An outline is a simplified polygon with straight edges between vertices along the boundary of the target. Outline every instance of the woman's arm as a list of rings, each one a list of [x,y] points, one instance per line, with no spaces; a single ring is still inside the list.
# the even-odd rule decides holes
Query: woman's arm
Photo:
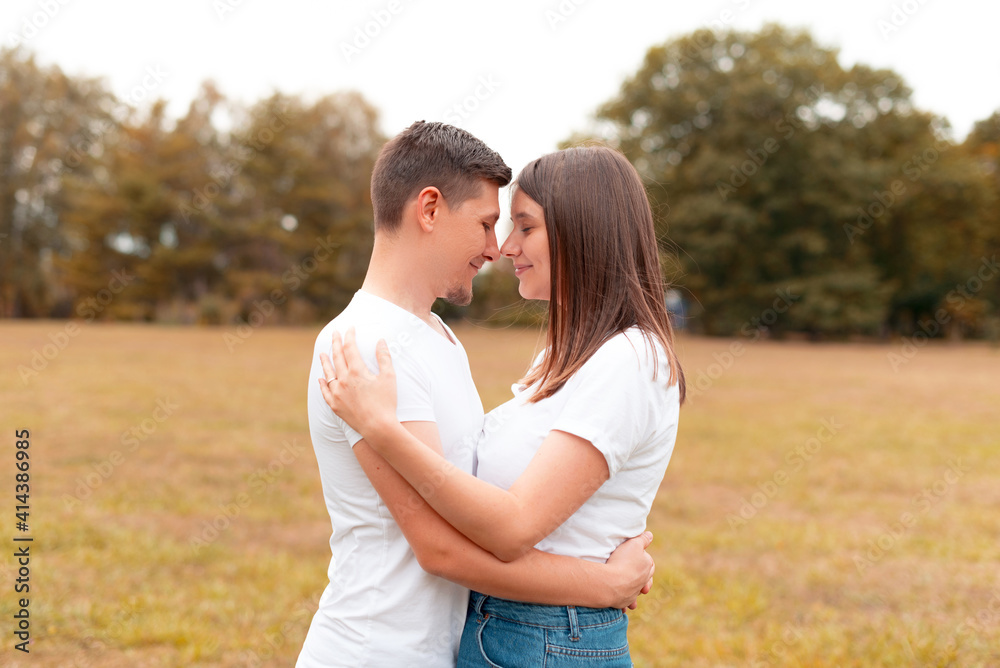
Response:
[[[425,571],[486,594],[526,602],[553,605],[574,605],[590,607],[635,607],[637,595],[648,592],[652,582],[653,559],[644,551],[653,537],[647,533],[624,542],[604,564],[530,550],[521,558],[509,563],[503,562],[465,537],[430,508],[410,485],[362,439],[354,447],[354,452],[367,477],[389,509]],[[435,423],[410,423],[404,425],[429,450],[439,439]]]
[[[328,383],[320,381],[324,398],[341,417],[364,435],[366,442],[412,485],[436,512],[468,538],[503,561],[513,561],[523,556],[540,540],[551,533],[576,511],[610,477],[605,457],[588,440],[560,431],[551,431],[525,471],[508,490],[501,489],[458,469],[411,434],[396,421],[394,373],[387,347],[381,343],[376,350],[380,373],[377,377],[370,372],[353,344],[353,331],[347,331],[345,348],[336,332],[333,336],[332,356],[339,373],[335,374],[329,358],[320,355]]]

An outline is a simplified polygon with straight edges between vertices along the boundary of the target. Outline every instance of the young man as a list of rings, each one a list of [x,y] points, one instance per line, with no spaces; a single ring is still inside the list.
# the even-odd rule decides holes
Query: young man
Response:
[[[483,426],[483,410],[462,344],[430,308],[438,296],[460,305],[471,302],[472,280],[484,263],[500,256],[494,228],[499,216],[498,189],[510,182],[511,172],[500,156],[467,132],[444,124],[417,122],[385,145],[371,177],[376,240],[364,284],[347,308],[322,330],[315,343],[308,393],[309,424],[332,528],[329,579],[297,663],[300,668],[344,667],[454,666],[466,614],[469,588],[500,597],[544,604],[607,607],[628,605],[651,576],[651,560],[643,552],[649,540],[644,536],[625,542],[605,565],[533,551],[511,563],[502,562],[464,537],[427,506],[421,496],[328,407],[317,384],[324,376],[319,355],[330,351],[333,332],[355,328],[358,346],[368,365],[375,370],[375,343],[384,338],[392,354],[398,386],[397,416],[410,432],[463,470],[473,472],[474,446]]]

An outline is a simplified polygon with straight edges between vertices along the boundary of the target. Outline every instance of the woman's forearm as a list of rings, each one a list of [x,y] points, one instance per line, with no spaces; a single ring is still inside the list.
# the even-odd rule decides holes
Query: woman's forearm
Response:
[[[522,556],[543,536],[532,536],[531,523],[520,500],[513,494],[481,480],[457,468],[410,433],[398,423],[392,422],[381,426],[365,435],[365,440],[389,462],[420,494],[436,512],[475,543],[504,561],[512,561]]]
[[[627,591],[625,587],[612,585],[611,580],[622,580],[620,575],[610,575],[612,567],[575,558],[545,553],[537,550],[529,550],[520,558],[511,562],[502,562],[483,551],[470,558],[453,558],[442,564],[437,575],[485,594],[502,598],[545,605],[570,605],[599,608],[628,606],[639,592]]]

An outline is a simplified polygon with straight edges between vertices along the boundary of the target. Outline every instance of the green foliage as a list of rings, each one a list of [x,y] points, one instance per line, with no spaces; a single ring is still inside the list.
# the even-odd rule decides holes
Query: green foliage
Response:
[[[698,31],[649,50],[641,68],[597,114],[603,125],[603,140],[623,150],[646,180],[655,210],[670,212],[658,219],[659,233],[677,247],[678,284],[688,292],[698,327],[711,334],[745,333],[762,322],[777,334],[790,330],[839,335],[880,332],[887,324],[912,329],[919,318],[940,309],[953,286],[973,275],[992,242],[986,218],[994,200],[965,154],[945,139],[946,122],[913,108],[909,90],[897,73],[858,65],[847,71],[838,64],[836,51],[818,46],[808,34],[770,25],[758,33]],[[778,318],[765,318],[783,289],[795,298]]]
[[[369,180],[376,155],[384,140],[376,130],[376,112],[356,92],[326,96],[309,106],[294,98],[275,96],[252,107],[243,134],[245,148],[258,151],[253,158],[245,161],[233,183],[233,197],[225,217],[240,226],[232,231],[235,242],[226,261],[228,270],[240,277],[229,285],[232,295],[246,303],[258,298],[279,301],[284,297],[303,299],[328,316],[344,308],[363,280],[373,241]]]
[[[835,50],[821,47],[808,34],[771,25],[756,33],[698,31],[650,49],[642,66],[598,112],[598,140],[620,147],[647,181],[669,278],[687,294],[691,328],[714,334],[752,335],[762,326],[778,336],[793,331],[822,336],[884,333],[988,336],[1000,326],[1000,270],[991,269],[1000,248],[1000,111],[977,125],[962,145],[949,140],[947,121],[916,109],[899,74],[860,65],[844,70]],[[98,80],[68,77],[55,67],[41,67],[24,50],[0,50],[0,317],[65,317],[215,323],[305,322],[325,318],[343,308],[363,280],[372,244],[369,176],[383,138],[376,128],[376,111],[357,93],[337,93],[312,101],[277,93],[247,106],[227,99],[208,81],[180,120],[167,117],[162,99],[141,111],[118,99]],[[516,299],[516,279],[501,265],[476,279],[476,300],[468,308],[437,304],[441,315],[479,322],[539,324],[545,315]]]
[[[988,118],[976,124],[961,148],[978,171],[985,184],[986,194],[982,209],[983,213],[985,254],[991,256],[1000,249],[1000,109]],[[995,341],[1000,327],[1000,280],[986,283],[982,291],[983,297],[992,307],[991,311],[992,315],[987,318],[986,329],[986,336]]]
[[[227,100],[211,83],[205,83],[182,119],[168,119],[161,99],[143,113],[118,100],[98,82],[69,79],[56,68],[42,69],[19,51],[0,52],[0,172],[6,175],[0,183],[0,316],[77,315],[81,317],[204,322],[316,320],[341,310],[361,283],[370,256],[372,220],[368,190],[370,173],[384,138],[376,128],[376,111],[356,93],[333,94],[312,102],[279,93],[248,107]]]
[[[65,310],[66,292],[61,287],[52,262],[53,256],[66,250],[66,241],[61,223],[68,205],[60,182],[67,170],[78,168],[84,155],[98,150],[92,139],[110,125],[114,99],[97,80],[68,78],[57,68],[40,67],[32,56],[21,50],[2,49],[0,53],[0,317],[38,317]]]

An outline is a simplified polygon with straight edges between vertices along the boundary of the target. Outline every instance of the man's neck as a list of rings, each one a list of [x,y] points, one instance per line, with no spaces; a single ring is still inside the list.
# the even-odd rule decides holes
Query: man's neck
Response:
[[[410,262],[418,256],[413,253],[402,254],[383,247],[376,241],[369,266],[362,286],[362,290],[386,300],[412,313],[430,324],[436,323],[431,314],[431,308],[435,300],[433,288],[424,281],[420,281],[421,268]]]

